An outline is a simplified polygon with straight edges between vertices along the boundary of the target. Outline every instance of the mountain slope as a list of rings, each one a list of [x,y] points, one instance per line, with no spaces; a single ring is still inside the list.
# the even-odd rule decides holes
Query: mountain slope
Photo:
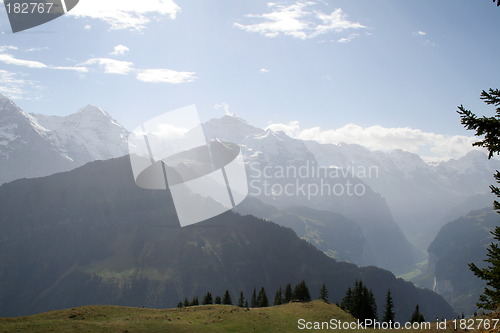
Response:
[[[483,261],[486,257],[487,248],[493,239],[490,233],[498,224],[498,214],[489,208],[472,212],[465,216],[448,223],[443,227],[429,247],[429,268],[431,276],[434,276],[434,290],[444,296],[454,307],[458,311],[470,314],[477,310],[475,305],[485,286],[484,282],[476,277],[468,268],[468,263],[473,262],[480,267],[485,267]]]
[[[282,209],[286,209],[290,206],[301,206],[320,211],[328,211],[344,216],[360,225],[365,241],[363,255],[357,257],[355,263],[362,265],[375,265],[400,274],[413,269],[414,264],[420,260],[420,254],[409,242],[399,227],[394,221],[391,213],[383,197],[373,191],[369,185],[349,170],[334,167],[328,168],[319,165],[314,155],[302,140],[293,139],[284,133],[269,130],[256,134],[246,135],[241,144],[245,159],[250,196]],[[335,248],[339,244],[329,244],[331,239],[319,237],[317,241],[324,244],[323,249]],[[241,133],[245,133],[247,125],[235,118]],[[319,228],[315,227],[312,233],[317,233]],[[219,134],[224,136],[226,131]],[[223,141],[228,139],[222,136]],[[216,124],[214,119],[211,124]]]
[[[362,279],[369,288],[373,289],[381,307],[385,294],[390,287],[401,320],[407,320],[417,302],[427,317],[450,317],[454,315],[448,304],[439,296],[429,291],[415,288],[412,284],[396,278],[392,273],[373,267],[359,268],[354,265],[335,261],[296,236],[292,230],[249,216],[242,216],[229,212],[199,224],[184,228],[179,227],[170,195],[167,191],[149,191],[138,188],[134,183],[128,157],[123,158],[91,163],[72,171],[41,178],[19,180],[0,186],[0,226],[2,233],[0,240],[0,316],[9,316],[33,313],[88,304],[109,304],[154,307],[171,307],[184,298],[203,295],[208,290],[220,295],[226,288],[237,294],[241,289],[248,296],[253,288],[263,286],[270,292],[289,282],[294,284],[305,278],[314,296],[323,282],[328,283],[331,301],[339,301],[347,288],[357,279]]]
[[[489,185],[492,180],[492,176],[496,169],[500,169],[500,161],[495,159],[489,160],[484,152],[472,151],[460,159],[431,164],[425,163],[418,155],[400,150],[396,150],[389,152],[371,151],[364,147],[353,144],[322,144],[312,141],[305,141],[306,146],[314,155],[320,165],[333,165],[342,168],[375,168],[372,176],[361,179],[366,183],[376,192],[381,194],[386,201],[395,219],[410,240],[421,250],[425,250],[443,225],[449,220],[450,212],[459,204],[467,212],[477,207],[476,203],[470,204],[472,197],[483,198],[481,206],[484,207],[492,201],[484,195],[489,192]]]
[[[333,212],[316,210],[301,206],[296,206],[284,208],[279,208],[265,204],[259,200],[254,198],[248,198],[233,210],[243,215],[250,215],[269,220],[278,224],[292,229],[301,238],[309,242],[329,256],[338,260],[356,263],[366,262],[370,254],[367,250],[366,245],[366,241],[361,228],[357,223]]]

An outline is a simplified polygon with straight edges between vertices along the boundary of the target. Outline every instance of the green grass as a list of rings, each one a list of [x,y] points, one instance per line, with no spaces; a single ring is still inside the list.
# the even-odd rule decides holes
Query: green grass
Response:
[[[112,306],[87,306],[64,310],[54,311],[25,317],[7,318],[0,318],[0,332],[137,332],[288,332],[297,330],[297,320],[303,318],[309,321],[325,321],[336,318],[346,321],[353,321],[352,317],[335,306],[318,301],[307,303],[293,303],[266,308],[253,308],[249,309],[223,305],[216,305],[196,306],[179,309],[148,309]]]
[[[309,303],[293,303],[265,308],[254,308],[249,309],[223,305],[214,305],[196,306],[179,309],[148,309],[113,306],[87,306],[44,313],[26,317],[6,318],[0,318],[0,333],[20,332],[135,332],[259,332],[279,332],[310,331],[298,329],[298,320],[302,318],[311,322],[324,322],[334,318],[344,322],[355,321],[352,317],[334,305],[328,304],[321,301],[314,301]],[[433,330],[427,331],[401,330],[405,332],[436,332],[445,333],[454,331],[450,330]],[[359,332],[372,333],[376,330],[349,330],[348,332]],[[346,332],[342,330],[327,330],[331,332]]]

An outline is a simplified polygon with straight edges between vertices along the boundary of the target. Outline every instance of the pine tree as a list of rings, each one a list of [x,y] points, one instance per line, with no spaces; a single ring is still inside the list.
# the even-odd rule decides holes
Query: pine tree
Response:
[[[373,319],[378,320],[377,307],[377,306],[373,291],[367,289],[368,291],[368,299],[367,297],[368,302],[366,307],[365,318],[362,319]]]
[[[483,90],[481,94],[481,98],[486,104],[496,106],[496,113],[494,117],[486,117],[484,116],[480,118],[469,110],[465,109],[462,105],[458,107],[462,125],[467,129],[476,131],[475,136],[484,136],[483,140],[473,143],[473,146],[486,147],[489,153],[488,159],[500,154],[500,89],[489,89],[488,93]],[[500,306],[500,237],[500,226],[497,226],[492,233],[494,240],[488,247],[485,262],[489,264],[487,267],[480,269],[473,263],[469,263],[470,270],[478,277],[486,282],[486,286],[477,304],[478,307],[488,310],[497,310]],[[490,187],[492,193],[500,198],[500,188],[492,185]],[[500,213],[500,202],[495,200],[493,204],[495,210]],[[494,176],[497,183],[500,183],[500,173],[498,170]]]
[[[212,295],[210,292],[207,292],[204,297],[202,303],[203,305],[212,304],[213,304],[213,300]]]
[[[232,301],[231,297],[228,290],[226,290],[224,295],[223,297],[222,304],[227,305],[231,305],[233,304]]]
[[[195,306],[199,305],[199,301],[197,296],[195,296],[192,300],[190,304],[190,306]]]
[[[346,311],[347,311],[356,318],[361,320],[370,319],[377,319],[377,307],[375,299],[372,291],[367,288],[363,285],[362,281],[356,281],[355,284],[354,291],[349,287],[344,298],[343,299],[341,304],[341,308]]]
[[[252,296],[251,301],[251,307],[254,308],[258,306],[257,301],[257,297],[256,290],[254,287]]]
[[[222,302],[221,298],[220,296],[216,296],[214,302],[214,304],[219,304],[219,306]]]
[[[326,286],[324,282],[320,290],[320,294],[319,299],[325,301],[323,302],[329,303],[328,298],[328,291]]]
[[[285,288],[284,297],[284,302],[282,303],[288,303],[292,300],[293,296],[292,288],[290,283],[288,283]]]
[[[484,290],[482,295],[480,295],[477,306],[486,310],[497,310],[500,306],[500,231],[500,227],[496,227],[494,231],[491,232],[494,238],[494,242],[490,243],[486,256],[488,257],[483,261],[488,262],[489,266],[481,269],[477,267],[474,263],[470,263],[469,266],[472,272],[481,279],[487,281],[487,285]]]
[[[188,307],[190,304],[189,299],[186,297],[184,301],[184,307]]]
[[[182,308],[184,306],[183,303],[184,302],[179,302],[177,306],[178,308]]]
[[[257,297],[257,307],[268,307],[269,305],[268,299],[265,291],[264,287],[262,287]]]
[[[249,305],[247,300],[245,300],[245,307],[248,308],[249,308]]]
[[[295,286],[293,294],[293,297],[298,300],[302,302],[307,302],[311,301],[311,297],[309,291],[309,290],[304,280],[303,279],[300,283]]]
[[[281,305],[283,301],[283,299],[282,290],[280,286],[279,288],[275,294],[273,305]]]
[[[410,322],[413,323],[418,323],[425,322],[425,319],[424,317],[420,312],[418,303],[414,312],[412,315]]]
[[[384,315],[382,321],[387,323],[395,321],[395,317],[393,300],[391,294],[390,290],[389,288],[387,294],[386,299]]]
[[[238,301],[238,306],[240,307],[244,307],[245,305],[245,299],[243,291],[240,291],[240,295]]]
[[[351,311],[353,307],[353,294],[350,286],[346,292],[346,294],[342,300],[340,306],[340,308],[344,310],[344,311],[351,312]]]

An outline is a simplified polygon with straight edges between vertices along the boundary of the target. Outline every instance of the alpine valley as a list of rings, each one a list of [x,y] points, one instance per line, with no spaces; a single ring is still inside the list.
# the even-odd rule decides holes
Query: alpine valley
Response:
[[[66,117],[26,113],[6,97],[0,96],[0,185],[0,282],[0,316],[14,316],[88,304],[109,304],[154,307],[174,306],[186,297],[200,296],[209,290],[220,295],[226,289],[247,294],[262,286],[269,290],[305,279],[316,297],[323,282],[329,287],[331,301],[340,301],[347,288],[359,280],[373,290],[381,312],[386,291],[390,289],[393,296],[398,320],[407,320],[418,303],[426,318],[452,318],[455,312],[440,295],[393,276],[412,271],[430,255],[430,266],[415,281],[442,293],[452,304],[462,287],[434,265],[454,251],[452,247],[445,248],[442,227],[474,210],[491,206],[492,199],[488,192],[494,171],[500,168],[500,161],[487,159],[485,153],[474,151],[459,159],[432,164],[426,163],[418,155],[403,151],[381,152],[350,144],[323,144],[291,138],[282,132],[260,129],[235,116],[214,119],[202,124],[208,141],[215,138],[239,144],[244,156],[249,184],[249,197],[233,210],[196,225],[180,229],[169,191],[145,191],[135,185],[128,156],[127,141],[128,131],[107,113],[95,106],[88,106]],[[269,184],[294,184],[299,181],[320,185],[350,184],[364,189],[363,195],[334,194],[313,196],[297,191],[295,195],[280,195],[267,191]],[[329,173],[299,178],[296,174],[285,172],[276,177],[276,171],[303,168],[325,170]],[[452,227],[457,233],[468,232],[466,227]],[[474,246],[483,246],[486,238],[482,235]],[[354,172],[359,169],[372,170],[363,174]]]

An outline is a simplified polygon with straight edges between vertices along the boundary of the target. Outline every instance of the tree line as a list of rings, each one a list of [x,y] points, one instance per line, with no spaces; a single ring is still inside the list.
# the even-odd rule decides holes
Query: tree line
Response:
[[[367,319],[371,319],[378,320],[377,307],[376,301],[373,292],[364,285],[362,281],[356,281],[353,287],[348,287],[344,297],[338,306],[345,311],[349,313],[355,318],[363,321]],[[276,306],[293,302],[308,302],[312,300],[309,290],[305,281],[303,280],[292,288],[292,284],[288,283],[283,289],[281,285],[275,293],[272,305]],[[247,299],[242,291],[240,291],[237,303],[238,307],[252,308],[265,307],[271,306],[265,288],[261,287],[258,291],[254,288],[250,298],[251,299]],[[203,297],[200,304],[199,299],[196,295],[191,301],[187,298],[182,302],[177,303],[179,308],[191,306],[215,304],[230,305],[234,305],[229,290],[226,290],[222,298],[218,296],[213,297],[212,292],[207,292]],[[395,322],[395,308],[390,289],[388,289],[385,300],[384,313],[382,319],[383,322]],[[426,321],[417,304],[415,310],[410,319],[410,323]],[[328,290],[324,282],[319,292],[319,299],[330,304],[328,297]]]

